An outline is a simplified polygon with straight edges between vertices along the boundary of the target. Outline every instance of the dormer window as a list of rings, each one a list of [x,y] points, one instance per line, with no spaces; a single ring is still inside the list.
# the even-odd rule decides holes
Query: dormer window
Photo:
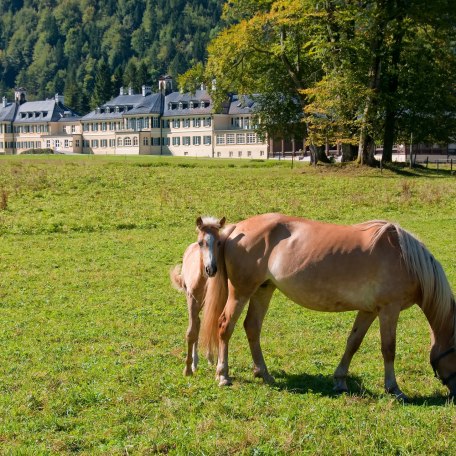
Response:
[[[118,113],[120,112],[120,110],[119,106],[116,106],[115,108],[115,112]]]
[[[197,103],[196,102],[196,106],[195,105],[193,101],[190,101],[190,105],[189,105],[191,110],[192,109],[195,107],[196,107],[197,107]]]
[[[43,113],[43,117],[47,117],[48,113],[47,111],[43,111],[42,115]]]
[[[179,109],[183,109],[183,103],[181,102],[179,102]]]
[[[110,113],[110,108],[108,107],[106,107],[105,110],[106,113]]]

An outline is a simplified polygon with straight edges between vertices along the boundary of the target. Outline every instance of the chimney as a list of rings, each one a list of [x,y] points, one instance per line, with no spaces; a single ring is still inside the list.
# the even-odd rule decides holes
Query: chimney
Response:
[[[64,105],[64,97],[63,95],[59,95],[57,92],[55,95],[55,102],[59,104]]]
[[[134,95],[134,92],[132,87],[129,87],[128,90],[128,95]]]
[[[124,89],[124,87],[120,87],[119,94],[121,96],[123,96],[125,94]]]
[[[142,85],[142,96],[144,97],[150,94],[151,94],[151,88],[150,86]]]
[[[159,78],[159,91],[167,95],[173,91],[173,79],[170,75],[166,75]]]
[[[201,91],[205,91],[206,89],[206,85],[203,83],[201,83],[200,87]]]
[[[5,108],[7,107],[7,98],[4,96],[3,95],[2,102],[2,107]]]
[[[216,79],[213,79],[212,82],[212,91],[215,92],[216,90]]]
[[[21,87],[22,88],[16,88],[15,91],[15,103],[21,105],[26,102],[26,93],[27,95],[26,89]]]

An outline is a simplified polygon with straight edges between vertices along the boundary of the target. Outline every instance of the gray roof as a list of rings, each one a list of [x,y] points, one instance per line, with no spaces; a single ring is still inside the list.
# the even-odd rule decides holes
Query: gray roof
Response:
[[[53,99],[48,99],[50,100],[27,102],[24,103],[18,107],[14,122],[15,123],[56,122],[63,120],[78,120],[79,116],[69,108]]]
[[[232,95],[229,108],[228,110],[228,114],[236,115],[237,114],[252,114],[252,113],[257,105],[257,103],[255,100],[255,95],[251,97],[244,95]]]
[[[125,115],[154,114],[161,114],[161,105],[162,95],[159,93],[155,93],[144,96],[142,94],[126,95],[120,95],[102,105],[101,107],[91,112],[83,117],[82,120],[109,120],[120,119]],[[116,112],[116,107],[120,108],[120,112]]]
[[[0,121],[7,122],[12,122],[14,119],[15,114],[16,110],[16,104],[12,102],[8,102],[6,107],[3,107],[3,104],[0,105]]]
[[[195,93],[187,93],[173,92],[165,97],[164,110],[163,116],[178,116],[201,115],[210,115],[212,112],[212,100],[209,94],[206,90],[196,90]],[[190,103],[192,102],[198,103],[198,108],[190,108]],[[182,103],[188,107],[185,108],[179,108],[179,103]],[[206,102],[207,106],[203,108],[201,106],[201,101]],[[170,110],[170,103],[172,107]]]

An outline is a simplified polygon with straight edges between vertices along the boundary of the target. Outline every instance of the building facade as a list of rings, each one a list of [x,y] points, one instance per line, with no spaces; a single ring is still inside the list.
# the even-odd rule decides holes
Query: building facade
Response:
[[[32,149],[50,149],[58,153],[66,153],[138,155],[142,154],[230,158],[266,158],[268,154],[266,142],[259,139],[251,122],[255,101],[247,97],[231,96],[224,105],[221,112],[214,112],[212,100],[207,90],[203,87],[193,93],[182,93],[173,90],[173,79],[166,76],[160,79],[158,92],[153,93],[150,87],[143,85],[141,94],[135,94],[132,89],[121,88],[119,95],[83,117],[79,116],[64,105],[63,96],[57,95],[51,100],[27,102],[25,89],[17,89],[14,102],[8,102],[4,97],[0,113],[0,154],[20,154]]]

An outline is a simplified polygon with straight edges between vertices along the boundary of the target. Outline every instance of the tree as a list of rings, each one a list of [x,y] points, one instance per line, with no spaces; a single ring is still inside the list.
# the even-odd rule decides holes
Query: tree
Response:
[[[103,58],[98,64],[95,76],[94,88],[90,103],[92,109],[99,106],[111,98],[112,91],[111,74],[110,69]]]
[[[282,1],[278,2],[270,1],[232,0],[225,5],[224,18],[230,25],[211,42],[208,48],[208,60],[205,77],[209,80],[215,77],[217,81],[217,91],[213,94],[217,105],[221,103],[226,93],[232,91],[253,96],[258,93],[262,94],[262,104],[259,104],[257,116],[265,121],[263,132],[270,135],[279,134],[288,135],[294,132],[287,129],[281,121],[286,118],[294,121],[292,130],[296,129],[296,106],[302,114],[307,102],[306,89],[310,87],[316,75],[320,73],[318,62],[306,49],[311,39],[310,28],[311,18],[305,9],[307,2]],[[311,148],[321,161],[328,161],[327,156],[317,147],[317,143],[311,142]],[[269,103],[268,99],[282,104],[280,109],[272,109],[275,103]],[[308,125],[303,124],[298,130],[304,131]],[[300,121],[305,123],[305,119],[301,116]]]

